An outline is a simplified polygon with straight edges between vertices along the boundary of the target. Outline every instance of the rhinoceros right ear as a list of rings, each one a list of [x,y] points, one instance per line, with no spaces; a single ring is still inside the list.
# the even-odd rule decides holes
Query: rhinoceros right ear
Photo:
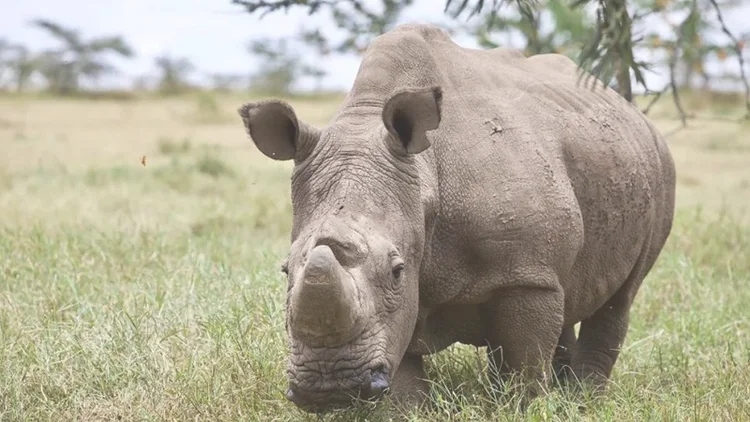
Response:
[[[238,112],[252,141],[264,155],[276,160],[287,160],[297,157],[300,152],[306,144],[316,141],[319,137],[319,130],[298,120],[292,107],[287,102],[279,100],[264,100],[256,102],[248,103],[239,108]]]
[[[427,137],[426,132],[437,129],[441,120],[442,89],[438,86],[428,88],[406,89],[399,91],[386,101],[382,114],[383,123],[393,139],[398,141],[399,149],[409,154],[416,154],[422,152],[430,146],[430,142]]]

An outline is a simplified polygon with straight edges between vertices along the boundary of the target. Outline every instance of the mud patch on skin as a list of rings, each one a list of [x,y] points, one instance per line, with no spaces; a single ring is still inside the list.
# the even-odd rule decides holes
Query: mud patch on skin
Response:
[[[504,129],[499,118],[494,118],[487,120],[484,122],[487,127],[491,129],[490,136],[502,133]]]

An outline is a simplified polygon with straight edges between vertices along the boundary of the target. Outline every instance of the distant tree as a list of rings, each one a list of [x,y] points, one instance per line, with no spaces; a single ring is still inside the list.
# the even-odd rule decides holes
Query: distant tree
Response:
[[[322,83],[323,79],[327,74],[327,72],[321,68],[313,65],[306,64],[302,68],[302,74],[311,78],[315,81],[315,91],[322,91]]]
[[[300,57],[293,52],[289,46],[289,42],[285,39],[259,39],[251,42],[248,47],[249,53],[259,58],[261,63],[258,71],[251,76],[250,86],[252,90],[263,93],[285,95],[290,93],[293,85],[301,74],[301,66]]]
[[[298,0],[265,1],[247,0],[232,0],[232,3],[243,7],[250,13],[260,12],[265,13],[280,10],[286,10],[293,6],[304,5],[309,7],[312,14],[324,8],[339,30],[334,33],[325,32],[320,28],[302,28],[294,40],[261,40],[251,47],[251,54],[263,58],[264,62],[260,70],[253,78],[254,87],[286,94],[300,77],[310,77],[315,81],[316,91],[321,89],[323,79],[327,73],[322,67],[312,64],[314,60],[304,60],[294,53],[294,44],[301,43],[313,48],[318,57],[326,57],[336,54],[361,54],[373,38],[391,29],[403,11],[415,2],[411,0],[379,0],[375,2],[314,0],[310,1]]]
[[[3,73],[6,68],[6,59],[5,55],[7,50],[9,46],[9,42],[6,40],[2,38],[0,38],[0,80],[2,79]]]
[[[224,73],[212,73],[208,75],[211,82],[212,89],[218,92],[229,92],[239,88],[239,85],[241,85],[245,78],[241,75]]]
[[[145,92],[152,91],[155,87],[155,82],[153,78],[149,75],[145,74],[141,74],[133,77],[131,85],[131,90],[138,92]]]
[[[38,68],[39,72],[46,81],[48,90],[57,94],[68,95],[78,91],[79,86],[77,77],[73,76],[75,72],[72,63],[62,58],[62,53],[47,51],[40,54],[38,58]]]
[[[161,93],[168,95],[172,95],[181,93],[189,89],[190,85],[187,79],[188,75],[194,71],[195,67],[189,59],[185,58],[175,58],[165,55],[155,58],[155,63],[160,72],[160,78],[158,88]]]
[[[285,11],[294,6],[307,6],[312,14],[324,9],[328,11],[329,15],[336,25],[341,30],[338,37],[324,34],[319,28],[309,29],[303,29],[301,34],[303,38],[322,52],[333,53],[361,53],[375,36],[382,34],[390,29],[404,10],[413,4],[415,0],[381,0],[373,1],[351,0],[347,1],[329,0],[277,0],[273,1],[259,0],[232,0],[232,4],[244,7],[247,12],[251,13],[260,12],[262,17],[267,13],[281,10]]]
[[[9,63],[11,59],[10,55],[13,49],[11,43],[5,39],[0,38],[0,89],[3,89],[5,87],[4,82],[4,77],[6,73],[9,68]]]
[[[260,60],[260,65],[258,71],[251,75],[250,89],[259,93],[269,94],[288,95],[294,90],[294,86],[302,77],[310,77],[316,81],[316,90],[320,90],[322,79],[328,73],[320,67],[314,64],[312,60],[307,60],[298,53],[298,43],[305,42],[303,35],[295,39],[261,39],[252,41],[248,47],[249,53]]]
[[[89,40],[84,40],[77,31],[62,26],[49,20],[40,19],[33,21],[34,25],[44,30],[59,41],[62,45],[59,49],[46,51],[39,58],[40,71],[47,81],[51,90],[62,95],[70,94],[78,91],[80,87],[80,79],[87,79],[95,83],[103,75],[116,72],[115,68],[104,59],[105,53],[113,53],[126,58],[133,57],[134,52],[121,36],[109,36],[93,38]]]
[[[38,58],[34,55],[24,46],[16,45],[14,48],[14,54],[8,63],[8,67],[11,71],[13,88],[19,93],[25,91],[32,76],[38,70],[39,64]]]

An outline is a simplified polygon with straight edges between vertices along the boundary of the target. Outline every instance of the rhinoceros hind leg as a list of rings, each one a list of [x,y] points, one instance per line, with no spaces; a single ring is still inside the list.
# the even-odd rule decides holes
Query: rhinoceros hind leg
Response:
[[[639,259],[629,277],[616,293],[590,317],[582,321],[572,365],[575,376],[583,385],[593,388],[594,392],[600,392],[605,389],[625,338],[628,330],[630,309],[634,298],[645,276],[655,261],[655,256],[644,253]]]
[[[582,322],[572,366],[576,378],[583,384],[592,388],[596,391],[602,390],[606,385],[611,374],[612,369],[617,359],[628,328],[629,306],[616,300],[610,300],[592,316]]]

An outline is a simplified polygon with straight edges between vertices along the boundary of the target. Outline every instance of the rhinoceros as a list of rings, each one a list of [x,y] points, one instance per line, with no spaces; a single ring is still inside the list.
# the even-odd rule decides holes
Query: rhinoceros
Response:
[[[237,109],[247,133],[260,152],[274,160],[293,160],[291,179],[292,225],[290,250],[282,269],[287,274],[286,328],[289,342],[287,398],[304,411],[319,412],[349,406],[355,398],[376,401],[386,392],[398,400],[419,397],[429,390],[422,359],[457,342],[487,348],[489,365],[502,379],[515,374],[542,385],[556,375],[587,381],[591,386],[606,386],[628,328],[630,307],[642,281],[655,263],[672,228],[676,169],[664,138],[635,106],[601,83],[595,89],[580,84],[576,64],[561,54],[526,56],[510,48],[468,49],[455,44],[443,29],[433,25],[403,24],[374,39],[364,54],[352,87],[327,127],[317,129],[299,119],[289,102],[271,98],[247,103]],[[580,322],[578,337],[573,327]]]

